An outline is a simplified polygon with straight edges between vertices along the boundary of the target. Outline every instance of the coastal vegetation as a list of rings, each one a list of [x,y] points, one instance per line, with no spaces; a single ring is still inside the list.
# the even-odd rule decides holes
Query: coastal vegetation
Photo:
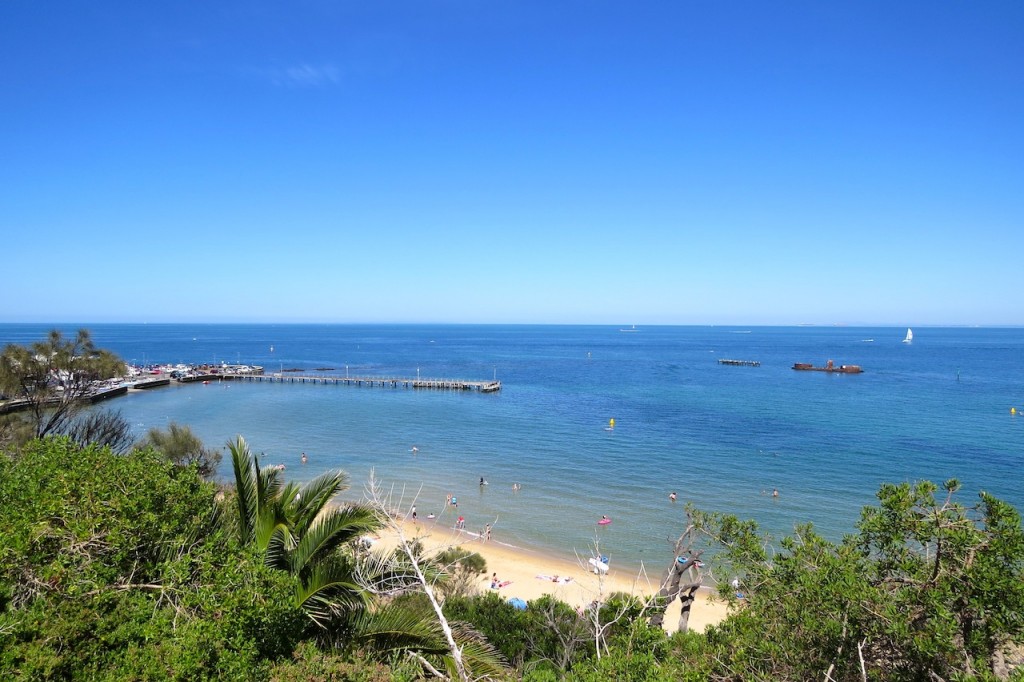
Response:
[[[422,586],[445,581],[452,563],[477,576],[487,570],[467,552],[450,552],[441,560],[419,556],[420,576],[403,553],[371,553],[359,539],[383,522],[367,505],[328,505],[346,481],[339,471],[299,486],[284,481],[280,471],[260,464],[241,438],[230,444],[237,485],[226,492],[201,477],[197,463],[179,467],[150,447],[119,454],[108,447],[78,445],[65,437],[48,437],[0,457],[0,495],[7,529],[0,540],[0,674],[6,679],[338,679],[696,680],[700,679],[965,680],[1024,679],[1013,666],[1024,629],[1024,533],[1017,510],[985,494],[973,506],[957,502],[957,482],[884,485],[875,506],[865,508],[855,534],[831,544],[805,525],[775,543],[751,522],[690,509],[693,536],[717,551],[708,560],[714,574],[737,577],[720,585],[735,607],[730,618],[702,633],[667,634],[650,624],[651,604],[620,593],[580,611],[547,596],[519,609],[490,592],[481,596],[463,588],[437,591],[464,664],[458,668]],[[593,622],[609,624],[601,649],[593,647]]]
[[[177,466],[188,466],[195,464],[199,474],[206,478],[212,477],[216,472],[222,458],[221,452],[217,449],[206,447],[200,438],[196,436],[190,427],[171,421],[165,429],[153,427],[148,432],[141,445],[151,447]]]
[[[83,400],[95,387],[96,381],[124,375],[125,363],[113,353],[96,347],[88,330],[80,329],[74,339],[66,339],[59,330],[52,330],[45,340],[25,346],[10,343],[0,354],[0,393],[7,399],[20,401],[30,416],[29,425],[35,437],[67,433],[83,408]]]

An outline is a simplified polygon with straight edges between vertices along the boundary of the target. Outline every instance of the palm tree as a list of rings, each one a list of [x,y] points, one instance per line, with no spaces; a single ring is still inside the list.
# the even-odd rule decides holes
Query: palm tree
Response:
[[[289,573],[298,579],[296,598],[298,605],[319,625],[326,627],[330,619],[341,609],[357,608],[368,603],[366,591],[356,581],[355,558],[338,551],[343,546],[380,527],[374,510],[362,505],[327,506],[335,496],[348,488],[348,476],[342,471],[330,471],[301,486],[294,483],[283,484],[280,469],[273,466],[260,467],[258,457],[252,454],[244,438],[239,436],[229,445],[235,477],[240,540],[243,545],[253,545],[264,554],[264,561],[269,566]]]
[[[273,466],[260,467],[258,458],[251,453],[243,437],[229,443],[236,483],[239,538],[243,545],[251,545],[263,552],[266,565],[290,573],[296,580],[296,602],[323,631],[324,639],[338,646],[357,644],[382,654],[401,652],[413,655],[425,666],[456,670],[448,645],[437,621],[413,600],[396,601],[394,597],[417,590],[425,572],[433,579],[440,574],[429,562],[419,565],[419,574],[405,556],[347,552],[344,548],[364,535],[380,529],[383,523],[372,506],[357,504],[328,506],[335,496],[349,487],[346,473],[332,470],[301,486],[283,482],[280,469]],[[497,674],[505,669],[499,653],[479,634],[460,624],[454,631],[467,667],[485,674]]]

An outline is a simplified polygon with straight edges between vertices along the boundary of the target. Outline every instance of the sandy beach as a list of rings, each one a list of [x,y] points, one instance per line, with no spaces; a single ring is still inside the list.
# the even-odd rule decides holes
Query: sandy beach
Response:
[[[495,573],[503,586],[497,589],[504,599],[517,597],[528,602],[547,594],[574,606],[582,606],[615,592],[623,592],[640,596],[649,596],[657,593],[664,568],[660,566],[657,574],[640,575],[618,571],[612,566],[605,575],[599,576],[586,568],[587,557],[581,557],[579,562],[544,555],[529,549],[505,545],[495,539],[484,541],[476,535],[437,525],[433,520],[401,521],[402,531],[408,541],[417,537],[428,552],[458,546],[481,555],[487,562],[487,573],[479,581],[479,592],[491,591],[491,576]],[[728,605],[716,598],[710,590],[702,589],[691,608],[688,629],[700,631],[725,619]],[[681,605],[677,599],[668,609],[663,623],[667,632],[674,632],[677,628]],[[397,545],[397,532],[383,531],[374,546],[388,551]]]

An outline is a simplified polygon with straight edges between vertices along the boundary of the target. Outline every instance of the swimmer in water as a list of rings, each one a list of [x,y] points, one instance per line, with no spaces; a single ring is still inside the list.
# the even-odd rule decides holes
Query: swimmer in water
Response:
[[[672,502],[675,502],[677,498],[677,494],[674,491],[670,493],[669,498]]]
[[[304,464],[308,462],[308,458],[306,454],[306,453],[303,452],[301,456],[301,462]]]

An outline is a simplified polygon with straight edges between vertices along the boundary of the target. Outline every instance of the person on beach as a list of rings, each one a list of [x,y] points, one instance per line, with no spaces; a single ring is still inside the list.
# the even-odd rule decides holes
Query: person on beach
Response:
[[[306,464],[308,462],[308,458],[305,452],[304,454],[304,451],[301,455],[301,460],[302,464]]]
[[[448,493],[446,497],[446,505],[451,505],[452,494],[450,493]]]
[[[499,583],[496,572],[492,574],[491,585],[491,589],[496,589],[499,587]]]
[[[456,523],[455,528],[459,530],[465,529],[464,528],[465,520],[463,516],[460,515],[457,520]]]
[[[677,498],[677,494],[674,491],[670,493],[669,498],[672,502],[675,502]]]
[[[488,541],[491,537],[491,528],[490,524],[486,524],[485,527],[484,531],[483,536],[484,541]]]
[[[457,508],[458,504],[456,496],[452,496],[450,502],[453,507]]]
[[[413,505],[411,511],[411,517],[413,521],[417,521],[417,512],[416,507],[417,506]]]

